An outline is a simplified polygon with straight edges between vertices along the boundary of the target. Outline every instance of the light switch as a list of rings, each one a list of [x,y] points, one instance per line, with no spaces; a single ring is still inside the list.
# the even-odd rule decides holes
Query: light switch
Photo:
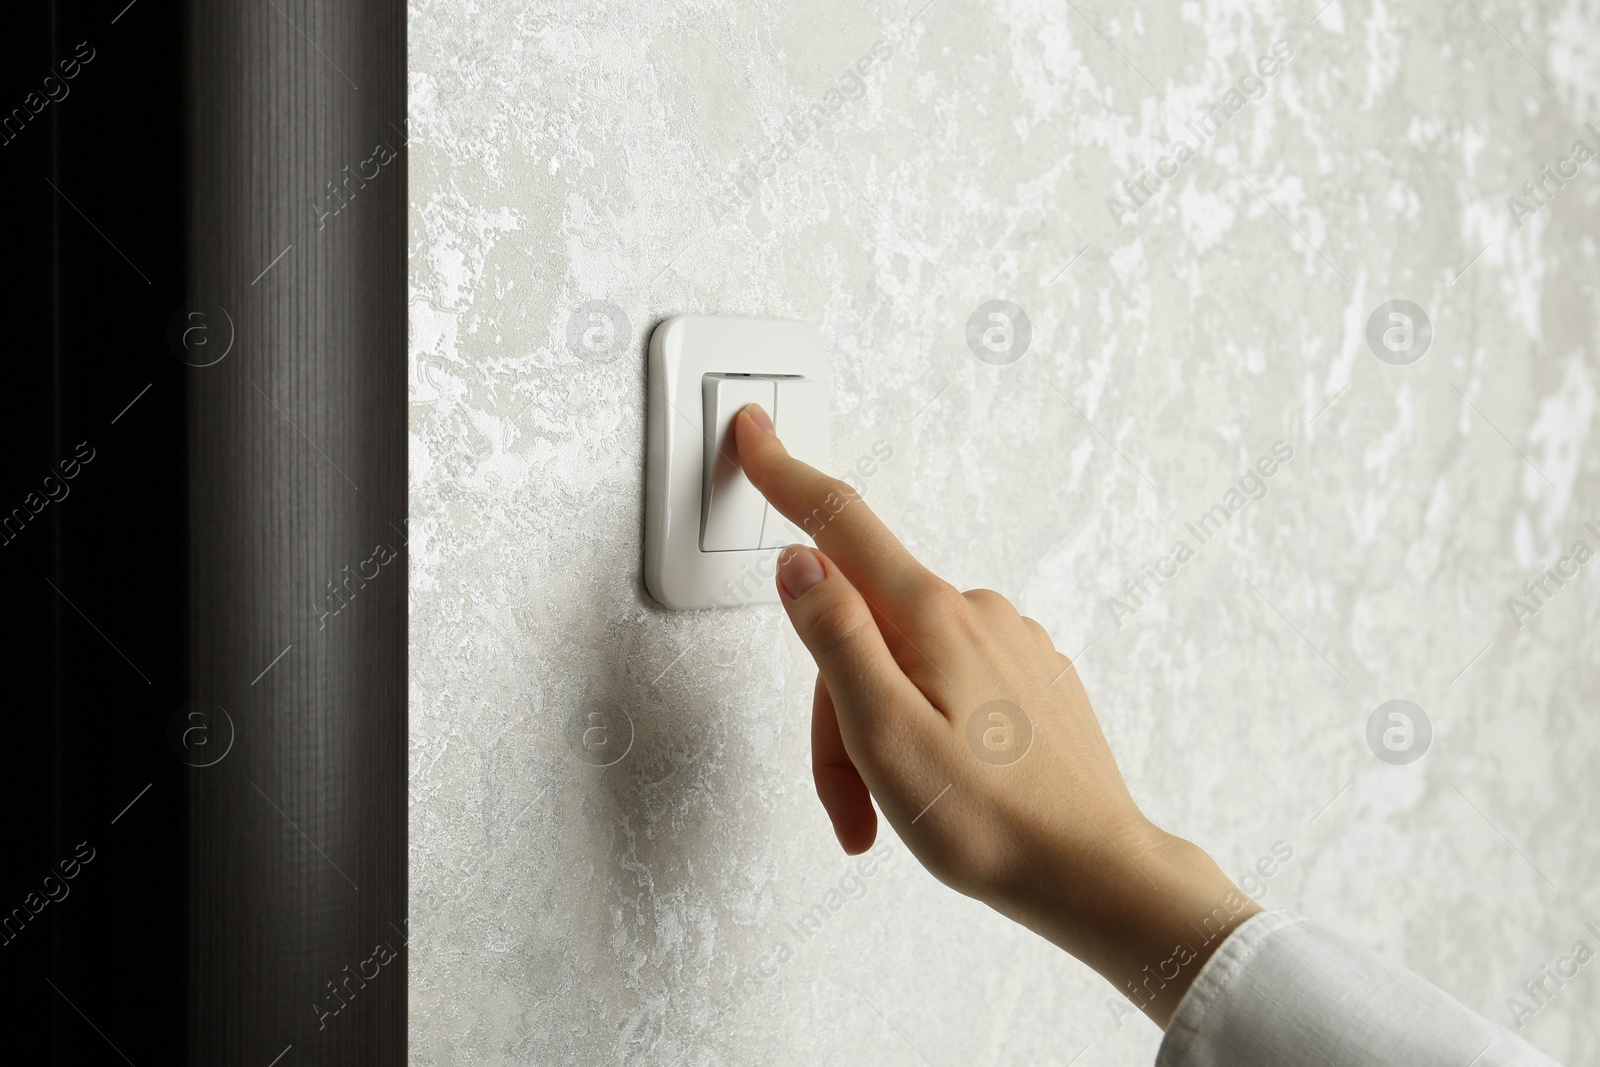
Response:
[[[828,351],[819,330],[804,321],[710,315],[679,315],[659,323],[652,333],[649,349],[645,479],[644,585],[663,606],[677,610],[775,603],[777,554],[772,548],[808,537],[773,512],[741,471],[730,426],[739,409],[759,402],[769,413],[791,454],[819,469],[831,470]]]
[[[754,402],[770,412],[775,408],[775,383],[772,379],[747,375],[708,374],[703,377],[703,424],[705,431],[700,548],[705,552],[751,550],[761,545],[764,517],[768,509],[764,498],[749,481],[738,463],[737,448],[733,433],[733,420],[740,409]]]

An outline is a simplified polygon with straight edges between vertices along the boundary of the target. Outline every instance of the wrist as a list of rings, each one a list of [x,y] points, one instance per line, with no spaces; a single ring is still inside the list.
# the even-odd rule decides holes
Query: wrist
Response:
[[[1144,884],[1149,903],[1131,915],[1106,969],[1096,969],[1164,1030],[1201,969],[1234,930],[1264,909],[1238,887],[1199,845],[1155,829],[1158,837],[1151,853],[1151,877],[1156,885]]]
[[[1091,966],[1163,1029],[1200,970],[1234,929],[1262,910],[1197,845],[1158,829],[1141,815],[1116,831],[1098,835],[1101,846],[1090,854],[1059,857],[1034,870],[991,904]]]

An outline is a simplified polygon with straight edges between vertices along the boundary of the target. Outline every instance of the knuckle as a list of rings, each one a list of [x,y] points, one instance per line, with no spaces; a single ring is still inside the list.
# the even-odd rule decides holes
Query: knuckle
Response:
[[[863,605],[849,599],[836,598],[822,606],[807,622],[803,636],[807,645],[816,654],[826,654],[835,650],[849,641],[866,625],[870,624],[871,620]]]
[[[975,607],[986,612],[1012,616],[1018,614],[1009,600],[995,590],[984,588],[977,588],[965,592],[961,595]]]
[[[815,494],[808,512],[800,518],[799,523],[809,536],[814,538],[821,534],[847,506],[860,500],[856,490],[846,482],[835,477],[826,477],[821,483]]]
[[[968,610],[970,606],[965,596],[944,580],[930,572],[925,571],[910,579],[910,591],[912,599],[926,610],[939,610],[951,614],[961,614]]]
[[[824,492],[826,500],[849,501],[858,499],[858,494],[855,488],[847,482],[837,477],[829,476],[824,483]]]

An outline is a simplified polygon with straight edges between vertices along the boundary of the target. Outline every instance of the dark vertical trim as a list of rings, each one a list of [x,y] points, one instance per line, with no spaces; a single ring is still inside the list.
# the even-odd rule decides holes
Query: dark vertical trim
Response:
[[[67,720],[63,687],[65,660],[62,603],[59,594],[49,603],[51,644],[50,680],[53,736],[51,748],[51,839],[56,851],[65,856],[65,829],[64,810],[67,789]],[[49,337],[50,397],[49,454],[62,457],[62,427],[62,265],[59,197],[54,197],[49,209]],[[60,155],[61,126],[56,113],[48,117],[48,164],[52,182],[59,186],[63,179]],[[62,529],[58,514],[49,516],[49,570],[59,584],[63,580]],[[59,995],[49,1002],[53,1062],[61,1063],[64,1050],[61,1038],[64,1006]],[[53,0],[49,6],[46,56],[60,55],[60,4]],[[54,920],[49,925],[51,969],[60,974],[63,957],[63,929]]]
[[[405,10],[399,0],[189,0],[189,299],[218,331],[231,322],[232,350],[220,363],[189,372],[190,697],[225,708],[234,730],[233,748],[222,762],[190,772],[190,1061],[267,1064],[292,1046],[280,1064],[403,1062],[405,1051],[406,490],[405,471]]]

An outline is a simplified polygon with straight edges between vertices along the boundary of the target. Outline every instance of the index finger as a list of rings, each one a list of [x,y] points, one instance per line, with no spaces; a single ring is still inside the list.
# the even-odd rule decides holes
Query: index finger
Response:
[[[790,456],[773,431],[769,415],[757,404],[744,407],[735,418],[735,433],[741,465],[750,481],[772,506],[813,539],[869,601],[888,602],[899,606],[940,580],[918,562],[862,500],[853,487]]]

